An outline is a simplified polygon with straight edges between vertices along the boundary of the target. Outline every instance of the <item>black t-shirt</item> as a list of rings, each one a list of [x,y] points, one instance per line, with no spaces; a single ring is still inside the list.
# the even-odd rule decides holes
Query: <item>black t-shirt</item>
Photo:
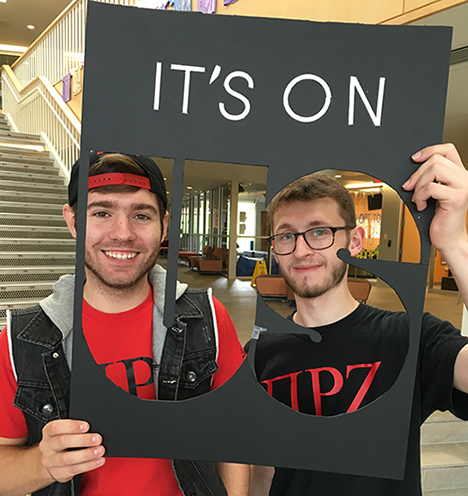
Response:
[[[356,310],[339,322],[315,328],[323,337],[320,343],[313,342],[306,334],[261,334],[257,347],[255,360],[257,377],[270,394],[280,401],[303,413],[330,416],[353,411],[371,402],[389,390],[397,378],[406,357],[409,339],[409,320],[406,313],[385,311],[361,304]],[[453,395],[453,369],[458,352],[468,341],[450,323],[442,321],[429,314],[424,314],[409,440],[405,480],[401,481],[323,472],[276,468],[270,496],[415,496],[421,494],[420,483],[419,426],[434,410],[450,410],[462,418],[468,419],[468,395],[457,392]]]

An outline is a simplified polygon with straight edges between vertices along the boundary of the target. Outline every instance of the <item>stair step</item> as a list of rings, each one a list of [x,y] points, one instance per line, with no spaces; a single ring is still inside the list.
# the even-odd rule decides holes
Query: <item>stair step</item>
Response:
[[[26,148],[22,145],[16,144],[2,144],[0,139],[0,152],[2,155],[1,162],[10,164],[13,163],[26,163],[30,162],[38,164],[49,165],[53,165],[45,163],[45,161],[51,160],[49,153],[46,149],[42,152],[32,148]],[[21,156],[21,160],[17,159]]]
[[[45,144],[40,141],[40,137],[36,137],[19,134],[12,132],[5,127],[0,129],[0,146],[6,150],[21,150],[27,153],[33,152],[34,153],[43,153],[46,149]]]
[[[468,492],[468,488],[460,488],[458,489],[447,489],[443,490],[427,491],[423,491],[423,496],[467,496]]]
[[[9,310],[25,308],[31,307],[37,305],[41,299],[35,298],[24,298],[17,300],[13,299],[3,300],[0,301],[0,310]]]
[[[0,239],[17,239],[19,243],[23,240],[39,239],[43,238],[52,239],[73,239],[67,227],[50,227],[44,226],[40,227],[24,226],[12,226],[12,229],[1,226],[0,229]]]
[[[0,201],[0,210],[4,213],[12,213],[21,214],[19,213],[30,214],[32,211],[36,214],[43,214],[50,215],[52,214],[57,216],[62,214],[62,205],[58,205],[42,204],[27,202]]]
[[[69,234],[69,229],[65,226],[47,226],[49,225],[41,226],[31,226],[13,225],[6,227],[2,225],[0,227],[0,238],[5,237],[10,237],[9,235],[11,232],[11,237],[17,237],[21,236],[21,232],[25,231],[28,233],[40,232],[42,233],[46,232],[55,233],[65,233]],[[68,236],[71,238],[71,235]]]
[[[32,240],[41,239],[58,241],[63,240],[74,239],[67,228],[59,227],[53,227],[49,229],[63,229],[60,231],[51,231],[53,230],[42,231],[38,228],[31,228],[31,226],[26,226],[25,229],[21,229],[16,231],[11,231],[7,229],[0,229],[0,238],[6,242],[8,240],[15,240],[21,243],[31,243]],[[30,229],[36,229],[33,231]]]
[[[25,197],[29,203],[50,203],[62,205],[67,202],[68,198],[65,188],[61,188],[55,193],[43,193],[35,192],[13,191],[4,190],[0,191],[0,201],[4,201],[6,202],[11,201],[13,202],[18,201],[22,201]]]
[[[49,244],[53,244],[71,246],[75,247],[75,239],[71,238],[72,239],[65,239],[61,240],[44,238],[42,239],[28,239],[28,241],[32,241],[40,245]],[[24,240],[20,239],[20,240],[0,237],[0,245],[5,244],[24,244]]]
[[[75,262],[75,251],[62,252],[52,251],[32,252],[0,252],[0,271],[21,267],[21,268],[36,267],[43,270],[48,268],[59,269],[64,269],[66,267],[74,266]]]
[[[436,412],[425,422],[421,428],[421,445],[444,443],[468,442],[468,422],[461,421],[449,412]]]
[[[48,226],[65,227],[66,225],[64,218],[61,214],[53,215],[31,214],[3,213],[0,213],[0,223],[4,226],[8,225],[27,226]]]
[[[0,128],[0,153],[9,155],[13,157],[20,156],[24,157],[24,159],[50,159],[48,148],[47,150],[44,144],[38,141],[35,141],[18,138],[10,138],[12,137],[3,138],[2,133]]]
[[[37,299],[38,302],[49,296],[53,291],[51,283],[51,289],[41,289],[17,291],[0,291],[0,300],[16,301],[20,301],[26,299]]]
[[[67,190],[65,186],[59,185],[55,185],[27,183],[20,182],[14,181],[8,181],[6,180],[1,182],[0,187],[0,191],[14,191],[20,188],[24,193],[30,192],[43,193],[45,194],[66,193]]]
[[[448,489],[452,490],[464,488],[468,494],[468,443],[437,443],[439,444],[423,445],[421,448],[421,459],[422,467],[421,474],[423,487],[425,491],[445,490]]]
[[[47,175],[43,174],[38,174],[23,172],[19,172],[3,171],[0,166],[0,181],[6,180],[10,181],[25,182],[29,181],[46,184],[55,184],[64,185],[64,178],[60,176]]]
[[[40,251],[24,253],[20,252],[4,252],[0,251],[0,265],[4,266],[8,265],[8,261],[27,259],[35,259],[42,260],[51,259],[61,258],[59,259],[70,258],[75,258],[75,252],[64,253],[60,253],[58,257],[56,252],[52,251]]]
[[[55,239],[47,238],[33,238],[16,240],[18,239],[0,238],[0,252],[7,253],[18,253],[22,252],[37,253],[41,249],[47,252],[61,253],[66,252],[71,253],[75,251],[75,239],[63,239],[59,238]]]
[[[63,275],[68,274],[72,274],[76,271],[74,266],[66,266],[58,267],[54,265],[50,267],[43,266],[37,267],[26,267],[26,270],[23,270],[23,267],[15,267],[10,270],[6,270],[0,267],[0,278],[2,286],[8,286],[14,284],[32,284],[49,282],[53,284]]]
[[[54,163],[53,159],[49,158],[48,154],[41,152],[35,152],[33,153],[29,150],[24,150],[17,148],[8,147],[0,150],[0,163],[26,163],[48,165],[53,165]]]
[[[47,270],[52,270],[56,273],[62,275],[62,273],[74,273],[75,257],[74,253],[59,252],[61,253],[54,253],[54,257],[14,259],[9,258],[3,261],[0,266],[0,273],[4,279],[1,281],[12,280],[12,276],[19,275],[15,280],[31,280],[32,276],[36,276],[42,280],[41,274],[48,274]],[[23,269],[29,269],[30,273],[19,272]],[[15,269],[15,273],[8,269]],[[34,268],[38,272],[34,273]],[[21,274],[25,278],[20,278]]]
[[[8,136],[27,139],[30,140],[34,140],[40,144],[42,144],[41,140],[40,142],[41,136],[39,135],[17,132],[9,130],[8,132],[2,131],[4,132],[0,132],[0,142],[1,142],[3,138]],[[10,129],[8,124],[6,124],[6,126]],[[4,126],[5,127],[5,123]]]
[[[19,277],[28,275],[35,276],[40,276],[62,274],[73,273],[75,269],[74,265],[70,264],[69,266],[64,266],[60,267],[54,266],[46,267],[48,266],[22,266],[4,267],[0,267],[0,275],[3,283],[5,280],[5,276],[12,276],[17,275],[19,279]]]
[[[59,171],[51,164],[36,164],[25,161],[24,163],[10,162],[2,162],[0,165],[0,171],[9,171],[14,173],[21,172],[27,172],[37,174],[52,175],[59,176]]]
[[[52,290],[54,285],[56,281],[50,282],[52,281],[44,282],[36,281],[38,282],[13,282],[5,284],[4,283],[0,284],[0,292],[24,291],[31,290]],[[1,297],[0,295],[0,299],[4,299]]]

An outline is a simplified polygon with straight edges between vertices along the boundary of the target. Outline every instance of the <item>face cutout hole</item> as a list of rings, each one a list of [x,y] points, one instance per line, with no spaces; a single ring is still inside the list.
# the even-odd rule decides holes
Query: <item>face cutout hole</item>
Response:
[[[273,278],[266,282],[263,297],[268,306],[282,316],[303,324],[309,310],[316,323],[310,326],[323,337],[320,343],[313,342],[308,335],[293,330],[285,332],[285,321],[272,316],[264,326],[274,331],[261,336],[256,351],[256,370],[259,381],[269,394],[292,409],[312,415],[331,416],[353,412],[371,403],[390,390],[398,378],[406,358],[409,342],[409,321],[400,298],[392,288],[374,274],[353,266],[348,267],[347,284],[353,298],[364,303],[344,318],[336,317],[324,318],[324,310],[318,313],[309,302],[323,300],[323,309],[327,308],[327,293],[331,294],[340,283],[333,271],[340,264],[327,255],[328,248],[313,253],[302,236],[299,254],[277,255],[284,280],[288,281],[285,289]],[[367,234],[361,251],[354,254],[358,258],[381,260],[401,261],[401,238],[411,236],[402,230],[403,203],[392,188],[368,176],[347,171],[325,171],[326,175],[333,176],[348,189],[354,202],[357,226]],[[289,200],[288,204],[275,210],[273,234],[305,232],[316,225],[334,227],[345,225],[344,217],[320,200],[299,201]],[[294,308],[298,303],[293,295],[303,291],[296,314]],[[334,251],[342,246],[335,232]],[[278,286],[276,295],[268,294],[273,285]],[[420,262],[413,253],[406,261]],[[314,293],[315,288],[326,290],[322,295]],[[403,312],[390,317],[386,311]],[[336,293],[338,309],[342,293]],[[419,247],[419,236],[416,229],[417,243]]]
[[[195,288],[214,287],[213,294],[226,301],[222,288],[228,266],[229,232],[231,214],[231,183],[237,184],[237,195],[241,193],[240,180],[244,171],[252,172],[248,166],[237,166],[230,164],[211,164],[187,161],[185,165],[182,204],[180,228],[175,239],[168,234],[162,241],[158,264],[167,266],[167,257],[173,250],[177,251],[179,279]],[[214,302],[214,311],[223,328],[211,331],[208,325],[201,325],[197,332],[207,335],[207,340],[213,344],[212,349],[191,355],[189,350],[187,359],[182,365],[178,390],[178,400],[205,392],[224,384],[234,373],[245,357],[243,351],[232,336],[236,329],[231,327],[219,306]],[[132,348],[127,344],[118,352],[101,352],[110,341],[110,336],[103,333],[89,333],[87,339],[89,348],[100,368],[112,382],[127,392],[144,399],[155,399],[154,381],[164,368],[164,357],[154,355],[150,339],[145,339],[143,345],[132,338]],[[125,335],[131,327],[136,331],[130,335],[141,335],[141,328],[150,328],[152,311],[152,295],[148,293],[144,315],[135,317],[133,309],[119,313],[99,312],[85,301],[83,320],[88,328],[97,322],[115,336],[119,331],[124,334],[116,339],[126,344]],[[125,267],[112,267],[106,270],[106,264],[131,262],[131,257],[123,256],[121,252],[131,248],[120,238],[116,246],[110,246],[112,237],[103,225],[96,226],[89,221],[86,239],[94,239],[93,245],[87,242],[88,260],[91,252],[91,258],[101,256],[103,251],[111,259],[96,263],[92,278],[98,273],[107,271],[109,277],[113,278],[126,271]],[[168,210],[172,211],[175,194],[173,180],[174,160],[155,157],[164,177],[168,199]],[[217,270],[209,268],[206,276],[198,269],[193,271],[190,262],[193,255],[220,264]],[[133,220],[132,215],[124,216],[117,206],[112,205],[102,212],[92,212],[91,216],[105,219],[120,216],[130,225]],[[200,191],[198,184],[207,184],[207,178],[213,176],[213,169],[225,168],[224,174],[217,174],[217,181],[208,191]],[[267,169],[258,167],[253,173],[266,178]],[[88,195],[95,203],[99,190]],[[153,295],[155,299],[161,288],[154,286]],[[211,253],[204,253],[207,243],[211,243]],[[252,304],[252,324],[248,326],[249,332],[253,326],[254,308]],[[219,352],[216,352],[215,341],[220,341]],[[213,285],[211,276],[222,283]],[[212,312],[211,303],[203,311]],[[109,195],[118,195],[119,191],[111,191]],[[102,206],[103,200],[98,198],[98,207]],[[103,248],[104,236],[108,245]],[[151,338],[151,330],[144,335]],[[140,235],[138,240],[132,242],[145,239]],[[191,277],[184,277],[189,272]]]
[[[353,200],[356,218],[356,225],[361,228],[366,235],[362,249],[355,257],[362,259],[376,259],[412,263],[419,263],[420,251],[420,240],[419,233],[410,212],[395,190],[378,179],[362,173],[340,170],[327,170],[321,172],[335,179],[349,191]],[[291,290],[280,281],[272,279],[268,281],[263,280],[259,281],[262,295],[267,304],[283,317],[289,315],[293,297]],[[372,277],[370,273],[350,265],[347,278],[360,280]],[[398,298],[393,298],[389,293],[388,302],[389,310],[403,310]],[[283,256],[272,257],[281,263]],[[385,282],[378,282],[382,288],[386,287]],[[385,308],[384,302],[376,306]],[[340,217],[339,222],[345,223]],[[339,234],[335,233],[336,240]]]
[[[96,363],[110,381],[128,393],[143,399],[156,399],[154,382],[157,359],[153,357],[152,336],[153,301],[159,298],[159,288],[148,284],[148,275],[155,265],[161,247],[169,248],[165,234],[167,220],[163,199],[168,192],[157,175],[155,163],[139,155],[132,157],[117,153],[91,155],[90,186],[88,193],[85,253],[86,281],[84,288],[83,312],[82,316],[84,333],[88,347]],[[166,167],[171,168],[171,161],[167,160]],[[149,189],[159,188],[157,194]],[[148,171],[153,181],[147,179]],[[160,166],[160,159],[156,159],[156,164]]]

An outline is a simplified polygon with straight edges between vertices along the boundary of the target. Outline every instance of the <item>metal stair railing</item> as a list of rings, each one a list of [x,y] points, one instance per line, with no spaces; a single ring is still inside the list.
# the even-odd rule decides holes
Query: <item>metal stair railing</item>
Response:
[[[83,59],[87,5],[87,0],[74,0],[67,7],[51,24],[13,65],[12,68],[22,86],[26,86],[38,76],[44,76],[54,84],[80,64]],[[137,0],[94,0],[99,2],[128,6],[134,6]]]
[[[59,94],[46,78],[42,76],[38,76],[25,87],[21,87],[10,67],[3,67],[2,74],[3,102],[6,115],[15,132],[27,133],[40,136],[43,142],[47,144],[48,148],[63,171],[65,176],[69,178],[71,165],[76,161],[79,155],[81,126],[80,122],[64,102]]]

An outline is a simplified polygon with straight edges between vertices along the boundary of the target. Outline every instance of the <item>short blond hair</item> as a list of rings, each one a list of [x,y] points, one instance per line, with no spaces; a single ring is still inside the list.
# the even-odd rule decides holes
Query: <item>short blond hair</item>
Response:
[[[314,173],[302,177],[292,182],[280,191],[271,201],[269,205],[269,218],[271,230],[273,227],[273,221],[275,213],[282,206],[297,201],[301,201],[305,202],[325,198],[331,198],[337,202],[339,209],[339,213],[348,228],[352,229],[356,227],[356,218],[354,201],[348,190],[344,187],[335,179],[320,173]]]

